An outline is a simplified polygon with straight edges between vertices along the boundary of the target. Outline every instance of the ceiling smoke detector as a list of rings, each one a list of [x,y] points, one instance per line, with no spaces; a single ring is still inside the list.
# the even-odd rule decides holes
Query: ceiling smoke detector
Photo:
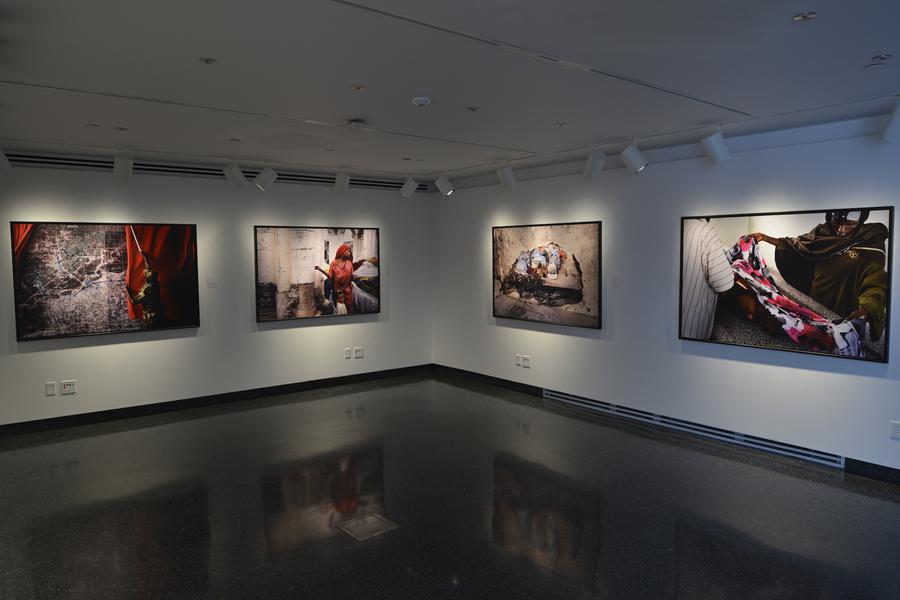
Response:
[[[425,96],[418,96],[412,98],[412,104],[418,107],[426,107],[432,103],[432,98]]]
[[[793,22],[798,23],[809,22],[817,17],[817,13],[812,11],[805,11],[793,15],[792,20]]]

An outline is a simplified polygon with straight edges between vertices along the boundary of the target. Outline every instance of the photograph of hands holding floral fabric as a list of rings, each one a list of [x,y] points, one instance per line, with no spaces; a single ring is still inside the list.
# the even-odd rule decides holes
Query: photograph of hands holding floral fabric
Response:
[[[887,363],[890,280],[890,243],[893,208],[857,208],[783,213],[770,213],[707,217],[686,217],[682,219],[680,338],[829,355]]]

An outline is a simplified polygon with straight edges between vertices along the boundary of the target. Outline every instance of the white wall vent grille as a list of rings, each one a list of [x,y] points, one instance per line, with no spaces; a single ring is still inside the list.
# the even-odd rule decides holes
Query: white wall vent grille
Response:
[[[12,166],[113,172],[115,160],[111,157],[46,154],[17,151],[7,151],[6,155]],[[225,177],[220,166],[135,160],[133,164],[133,172],[137,174],[179,176],[220,179],[224,181]],[[277,183],[294,183],[310,185],[333,186],[335,182],[335,175],[326,173],[308,173],[285,171],[279,169]],[[350,188],[400,190],[406,180],[379,177],[362,176],[350,178]],[[247,168],[241,170],[250,181],[258,175],[260,169]],[[417,188],[418,192],[433,192],[432,186],[421,182]]]
[[[844,468],[844,457],[837,455],[774,441],[742,433],[709,426],[610,403],[544,389],[543,394],[545,406],[551,407],[555,406],[588,414],[602,413],[608,415],[693,434],[725,442],[753,448],[838,468]]]

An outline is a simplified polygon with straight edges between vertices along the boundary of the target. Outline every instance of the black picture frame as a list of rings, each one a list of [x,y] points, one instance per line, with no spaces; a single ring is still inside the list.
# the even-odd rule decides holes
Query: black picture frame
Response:
[[[343,317],[354,317],[362,315],[372,315],[381,313],[382,288],[381,283],[381,276],[382,272],[380,244],[380,228],[376,227],[344,226],[312,226],[290,225],[254,225],[254,244],[253,248],[254,256],[254,294],[256,323],[274,323],[296,321],[304,321],[312,319],[331,319]],[[376,250],[379,261],[378,270],[379,274],[377,288],[379,301],[377,310],[363,313],[353,313],[345,315],[315,315],[304,317],[295,317],[280,319],[261,319],[261,310],[258,293],[260,284],[259,275],[258,236],[259,229],[293,229],[316,230],[368,230],[376,232]]]
[[[566,222],[492,226],[491,233],[491,251],[492,273],[491,298],[493,317],[527,322],[597,330],[602,329],[602,246],[602,221],[598,220],[580,221]],[[576,226],[574,225],[597,225],[596,290],[597,297],[596,318],[596,325],[584,325],[547,320],[530,319],[498,314],[497,309],[496,297],[494,293],[494,284],[501,275],[498,271],[494,253],[495,234],[498,229],[511,229],[545,227]]]
[[[777,211],[683,216],[680,220],[679,253],[679,284],[677,326],[679,340],[743,347],[782,352],[805,354],[866,362],[889,363],[892,281],[893,260],[894,206],[854,206],[850,205],[823,209],[812,209]],[[884,352],[883,357],[865,357],[843,356],[836,354],[811,350],[782,348],[753,344],[746,344],[720,340],[704,339],[684,336],[682,329],[684,273],[684,229],[686,221],[697,219],[709,220],[714,219],[787,216],[807,214],[824,214],[837,210],[849,210],[886,211],[888,215],[888,230],[886,260],[887,274],[887,287],[885,303]],[[798,232],[798,236],[807,232]]]
[[[10,222],[10,258],[12,266],[13,286],[13,308],[16,324],[16,342],[23,342],[122,334],[137,334],[155,331],[161,331],[200,328],[199,276],[199,246],[197,224],[169,223],[73,221],[28,221],[16,220]],[[121,329],[113,329],[101,331],[42,336],[38,337],[27,337],[23,335],[22,324],[19,318],[18,303],[16,292],[19,282],[16,275],[14,226],[27,224],[36,225],[93,226],[128,226],[155,227],[167,226],[172,227],[185,227],[191,230],[194,242],[194,254],[193,269],[196,275],[196,285],[194,289],[196,297],[196,313],[192,322],[188,324],[149,328]]]

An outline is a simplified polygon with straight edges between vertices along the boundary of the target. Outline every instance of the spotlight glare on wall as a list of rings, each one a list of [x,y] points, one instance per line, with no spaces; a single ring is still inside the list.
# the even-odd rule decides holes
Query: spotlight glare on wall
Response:
[[[10,172],[12,168],[11,164],[8,159],[4,151],[0,148],[0,172]]]
[[[497,171],[498,178],[503,186],[507,189],[511,189],[515,187],[517,183],[516,177],[514,171],[511,166],[507,165]]]
[[[619,155],[620,158],[625,165],[633,174],[637,174],[643,171],[646,167],[648,163],[635,144],[631,144],[622,151]]]
[[[900,100],[898,100],[890,117],[882,134],[884,140],[892,142],[900,142]]]
[[[124,182],[128,180],[132,174],[134,158],[130,156],[120,155],[116,155],[114,158],[114,174],[117,180]]]
[[[335,181],[334,188],[337,193],[342,195],[348,190],[350,182],[350,176],[344,173],[340,173],[335,176]]]
[[[448,197],[455,192],[455,188],[452,184],[447,177],[442,176],[435,181],[435,185],[443,195]]]
[[[418,188],[418,184],[415,180],[411,178],[407,178],[404,183],[400,190],[400,193],[403,198],[409,199],[414,195]]]
[[[725,139],[719,131],[701,140],[701,144],[706,154],[713,163],[717,165],[725,162],[730,158],[731,154]]]
[[[256,177],[254,180],[254,184],[262,191],[264,191],[277,179],[278,175],[276,171],[270,167],[265,167]]]
[[[228,181],[237,189],[239,189],[246,185],[247,181],[240,167],[235,164],[230,164],[223,168],[223,172]]]
[[[583,176],[588,179],[592,179],[598,175],[603,169],[607,157],[602,151],[596,150],[588,155],[583,172]]]

